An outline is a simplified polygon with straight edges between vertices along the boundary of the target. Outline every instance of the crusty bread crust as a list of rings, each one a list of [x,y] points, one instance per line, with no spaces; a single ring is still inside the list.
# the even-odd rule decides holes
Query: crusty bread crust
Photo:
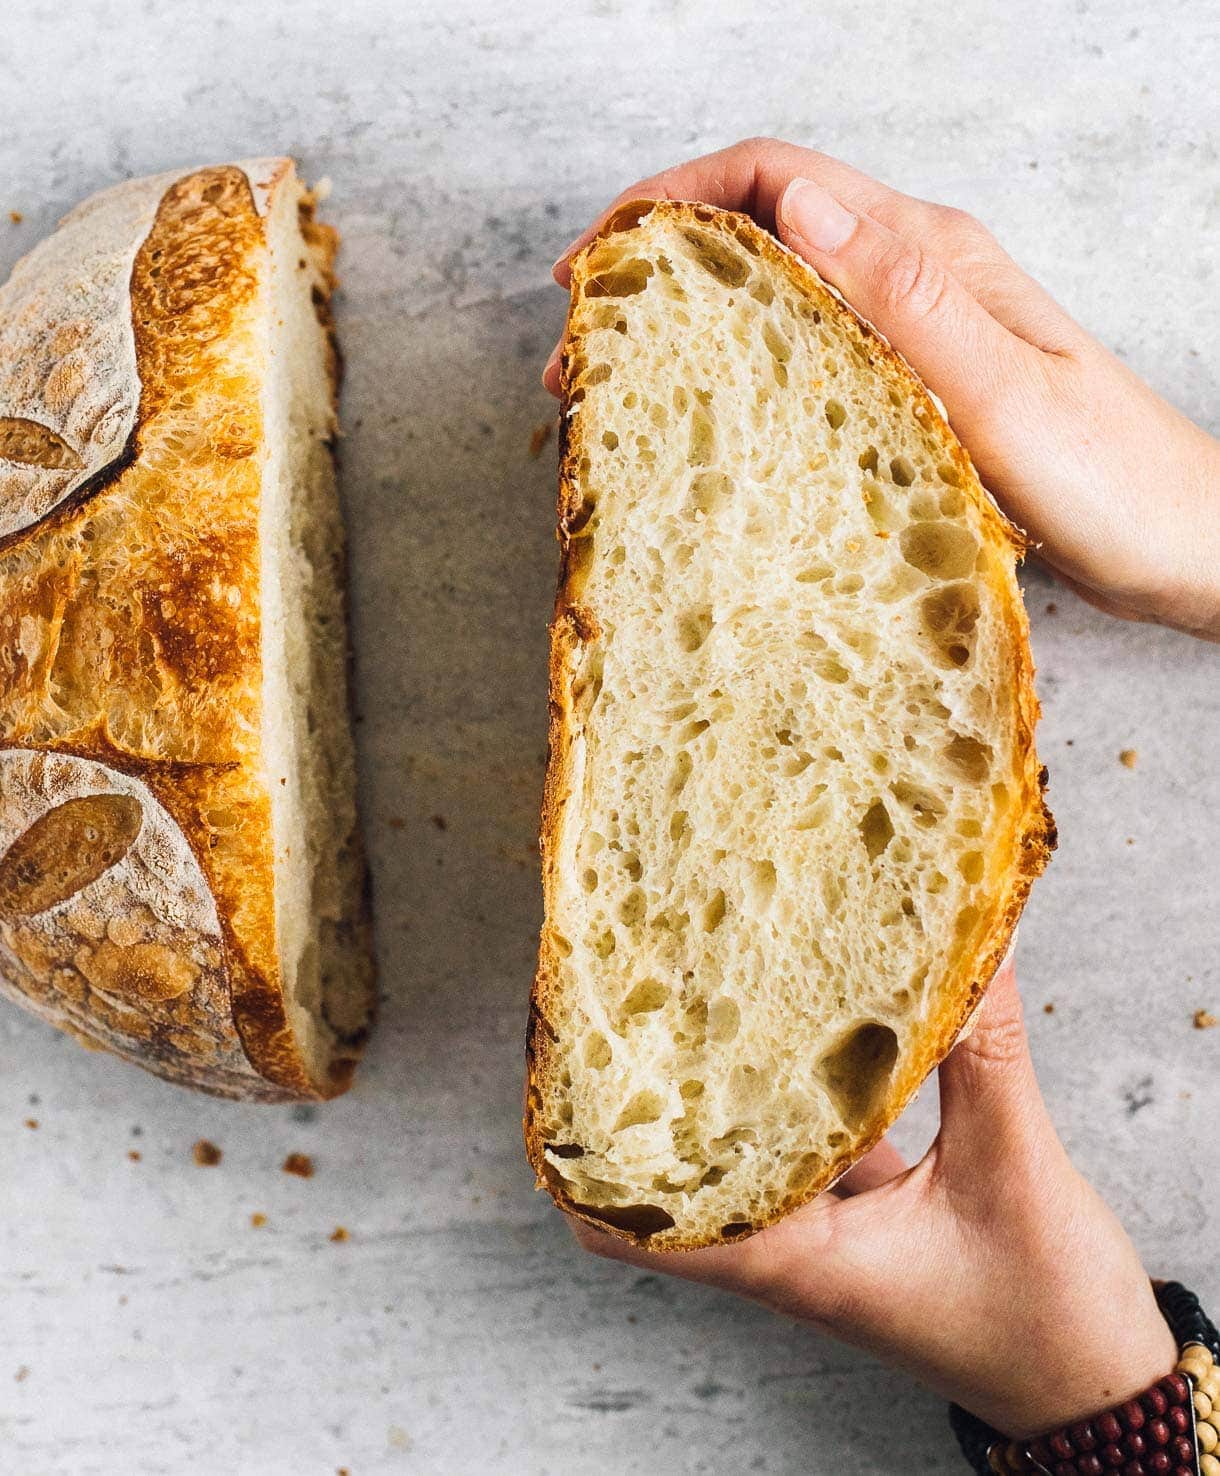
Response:
[[[276,948],[275,876],[270,804],[260,748],[261,689],[259,515],[263,461],[261,303],[268,275],[267,206],[279,190],[297,188],[292,161],[272,158],[131,182],[90,200],[22,264],[0,294],[0,428],[19,426],[0,456],[0,483],[10,515],[0,535],[0,991],[91,1045],[111,1050],[170,1080],[221,1095],[276,1101],[330,1097],[348,1087],[363,1036],[338,1041],[327,1081],[312,1077],[289,1022]],[[305,219],[319,317],[328,334],[335,234]],[[348,922],[352,954],[368,955],[368,910]],[[339,365],[331,337],[332,382],[337,396]]]
[[[852,1143],[809,1182],[788,1195],[775,1211],[734,1233],[702,1236],[650,1221],[647,1212],[594,1209],[574,1203],[564,1180],[546,1159],[543,1104],[553,1092],[558,1031],[558,955],[552,923],[556,905],[558,852],[564,809],[573,792],[574,672],[582,644],[596,633],[596,613],[580,602],[585,581],[576,533],[582,516],[577,467],[585,451],[579,422],[569,414],[581,359],[580,293],[590,275],[589,260],[606,237],[632,229],[648,216],[693,224],[748,243],[748,250],[781,270],[797,290],[857,341],[874,373],[914,405],[921,428],[938,438],[945,459],[958,468],[962,491],[980,511],[983,536],[996,547],[1024,553],[1025,541],[984,490],[968,457],[928,393],[901,356],[805,263],[744,216],[704,205],[673,201],[634,201],[622,207],[604,223],[599,234],[572,263],[572,308],[562,361],[562,410],[558,513],[561,566],[551,638],[549,690],[549,752],[540,825],[545,915],[527,1030],[527,1076],[524,1130],[527,1152],[540,1188],[546,1187],[563,1210],[608,1233],[662,1252],[693,1249],[764,1228],[824,1191],[880,1139],[967,1026],[1009,946],[1033,880],[1043,870],[1055,845],[1055,825],[1043,797],[1047,777],[1035,753],[1034,728],[1039,715],[1025,609],[1008,560],[988,561],[1007,575],[990,579],[1005,621],[1016,706],[1015,768],[1008,779],[1016,794],[1006,829],[992,844],[1006,856],[1002,886],[996,889],[973,949],[939,991],[940,1008],[920,1033],[920,1049],[910,1054]]]

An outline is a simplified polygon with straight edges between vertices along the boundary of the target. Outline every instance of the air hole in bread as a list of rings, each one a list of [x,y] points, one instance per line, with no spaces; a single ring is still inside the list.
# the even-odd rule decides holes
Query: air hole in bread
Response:
[[[957,865],[960,873],[967,883],[973,885],[982,881],[985,871],[985,863],[983,855],[977,851],[971,851],[963,854],[958,860]]]
[[[894,836],[894,827],[888,811],[883,801],[879,797],[869,806],[860,822],[859,828],[870,863],[874,861],[885,852]]]
[[[704,932],[712,934],[722,923],[726,914],[726,901],[724,892],[720,889],[716,889],[705,904],[702,916],[702,924]]]
[[[733,1220],[722,1226],[721,1235],[726,1240],[733,1240],[741,1238],[752,1233],[754,1228],[752,1222],[745,1220]]]
[[[890,463],[890,475],[895,484],[902,487],[909,487],[914,483],[916,475],[915,468],[909,459],[901,455],[892,459]]]
[[[751,863],[747,872],[746,882],[751,906],[761,912],[766,910],[773,900],[777,879],[776,868],[771,860],[761,860]]]
[[[585,284],[584,295],[591,298],[604,297],[620,298],[635,295],[645,290],[654,270],[653,263],[642,258],[632,257],[597,270]]]
[[[612,451],[617,449],[619,445],[619,439],[616,433],[610,430],[605,430],[602,435],[602,443],[605,448]]]
[[[642,1204],[626,1206],[600,1206],[576,1203],[573,1207],[579,1214],[643,1239],[673,1227],[675,1222],[672,1216],[659,1206]]]
[[[713,999],[708,1006],[707,1025],[708,1037],[714,1044],[729,1044],[735,1039],[740,1029],[741,1011],[737,1003],[723,994]]]
[[[977,538],[969,529],[960,524],[941,521],[921,521],[910,524],[900,535],[900,549],[907,562],[932,578],[945,580],[960,579],[971,573],[975,566],[978,550]]]
[[[659,1093],[651,1090],[636,1092],[628,1101],[617,1118],[612,1131],[618,1133],[634,1127],[647,1125],[659,1120],[664,1109],[664,1101]]]
[[[583,1049],[584,1064],[592,1069],[601,1070],[610,1064],[612,1057],[612,1049],[607,1039],[601,1032],[593,1031],[586,1037]]]
[[[945,816],[947,808],[945,801],[929,789],[906,780],[900,780],[890,786],[891,792],[899,803],[910,811],[919,828],[932,829]]]
[[[826,1160],[818,1153],[806,1153],[797,1159],[789,1171],[786,1179],[787,1187],[795,1191],[801,1191],[814,1182],[826,1167]]]
[[[797,583],[808,584],[819,583],[831,577],[834,571],[832,566],[825,563],[817,562],[808,565],[796,573],[795,578]]]
[[[623,1002],[622,1014],[626,1018],[652,1013],[662,1009],[668,1003],[671,993],[670,988],[658,979],[646,979],[635,985]]]
[[[730,248],[718,237],[710,233],[694,229],[684,229],[681,233],[690,246],[692,257],[696,264],[726,286],[741,287],[746,283],[751,274],[750,264]]]
[[[715,427],[709,415],[700,406],[694,406],[692,410],[687,456],[688,463],[693,466],[707,465],[714,459],[715,449]]]
[[[965,778],[976,782],[985,779],[990,771],[993,760],[993,750],[989,745],[975,738],[960,734],[954,734],[943,751],[946,758],[957,772]]]
[[[825,405],[825,416],[832,430],[838,430],[846,423],[848,416],[845,408],[838,400],[828,400]]]
[[[856,1027],[820,1060],[818,1074],[845,1125],[853,1129],[874,1109],[878,1098],[886,1092],[899,1050],[898,1038],[893,1028],[877,1022],[867,1022]]]
[[[683,651],[693,654],[702,647],[711,631],[713,623],[712,611],[707,606],[685,612],[678,620],[678,641]]]
[[[692,510],[707,517],[712,515],[728,504],[734,491],[734,481],[724,472],[704,472],[694,475],[691,484],[690,503]]]
[[[627,892],[618,904],[618,916],[621,923],[628,928],[633,928],[643,921],[646,910],[646,901],[643,891],[637,887]]]
[[[954,583],[929,593],[920,603],[920,612],[925,630],[943,656],[954,666],[963,667],[971,655],[973,633],[977,624],[980,608],[977,590],[969,583]]]

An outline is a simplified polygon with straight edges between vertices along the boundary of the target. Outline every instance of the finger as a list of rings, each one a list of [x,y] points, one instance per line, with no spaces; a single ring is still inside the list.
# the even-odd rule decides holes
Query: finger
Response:
[[[636,199],[664,199],[693,200],[749,214],[764,228],[774,230],[776,206],[787,184],[799,173],[817,179],[858,208],[873,213],[884,207],[887,197],[906,200],[913,208],[926,203],[904,196],[831,156],[776,139],[746,139],[725,149],[673,166],[638,181],[620,193],[589,227],[564,248],[552,272],[564,287],[571,281],[567,261],[594,237],[603,222],[620,206]]]
[[[992,317],[936,258],[914,240],[900,235],[868,215],[855,213],[816,182],[797,178],[786,188],[778,207],[778,228],[782,239],[840,291],[857,311],[882,331],[926,383],[950,408],[956,428],[969,445],[974,434],[984,443],[997,416],[1014,414],[1035,404],[1044,376],[1043,355]]]
[[[1047,292],[1013,261],[989,232],[967,214],[901,192],[828,155],[774,139],[756,138],[661,171],[630,186],[562,253],[552,272],[563,286],[570,285],[569,257],[592,239],[604,220],[620,206],[634,199],[672,199],[695,200],[748,213],[765,228],[775,230],[779,202],[791,181],[800,176],[820,183],[854,212],[866,214],[895,232],[918,241],[947,264],[971,294],[1004,325],[1037,346],[1052,352],[1067,352],[1081,337],[1080,329]]]
[[[841,1177],[834,1186],[834,1192],[841,1197],[854,1197],[889,1182],[906,1171],[908,1165],[902,1155],[888,1138],[884,1138],[875,1147]]]
[[[562,340],[554,346],[543,371],[542,382],[545,388],[553,395],[557,397],[561,396],[561,369],[560,365],[562,346]]]
[[[1034,1071],[1013,962],[1010,958],[995,976],[971,1033],[957,1044],[939,1068],[941,1130],[938,1145],[942,1155],[958,1159],[1009,1155],[1015,1145],[1042,1129],[1048,1120]]]

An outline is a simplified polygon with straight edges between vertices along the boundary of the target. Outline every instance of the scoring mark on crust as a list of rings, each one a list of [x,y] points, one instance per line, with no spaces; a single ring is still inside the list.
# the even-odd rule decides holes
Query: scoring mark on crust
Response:
[[[51,470],[78,470],[84,465],[82,458],[66,440],[53,430],[37,421],[18,417],[0,417],[0,458],[19,465]]]
[[[142,829],[143,812],[139,801],[129,794],[105,793],[72,798],[44,813],[15,839],[0,861],[0,915],[32,917],[62,903],[96,881],[125,857]]]

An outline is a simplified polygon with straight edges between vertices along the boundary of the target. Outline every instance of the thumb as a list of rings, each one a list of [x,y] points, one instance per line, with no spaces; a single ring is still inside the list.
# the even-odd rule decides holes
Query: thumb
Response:
[[[798,177],[786,187],[777,208],[777,226],[782,239],[832,284],[862,316],[878,328],[950,409],[955,423],[967,442],[983,417],[993,422],[1000,404],[1033,373],[1039,352],[999,323],[944,266],[924,249],[866,215],[852,213],[821,185]]]
[[[941,1121],[939,1148],[942,1159],[979,1161],[980,1156],[1008,1156],[1016,1146],[1041,1135],[1049,1124],[1031,1058],[1014,965],[1011,957],[996,974],[971,1033],[957,1044],[938,1069]]]

